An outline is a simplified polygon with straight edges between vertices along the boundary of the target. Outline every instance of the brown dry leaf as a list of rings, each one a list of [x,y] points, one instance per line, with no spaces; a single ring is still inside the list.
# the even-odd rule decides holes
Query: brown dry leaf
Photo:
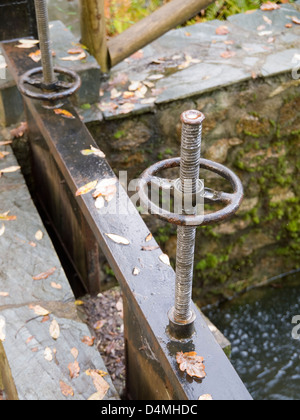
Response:
[[[129,245],[130,243],[131,242],[127,239],[121,236],[114,234],[109,234],[105,233],[105,235],[111,239],[114,242],[118,244],[125,245]]]
[[[102,102],[98,104],[99,109],[103,112],[107,112],[114,113],[115,110],[118,109],[119,105],[113,102]]]
[[[8,297],[9,295],[9,293],[7,292],[0,292],[0,297]]]
[[[79,364],[77,360],[76,359],[73,363],[69,363],[68,367],[71,379],[76,378],[78,377],[80,372],[80,368]]]
[[[21,167],[19,166],[10,166],[12,167],[3,168],[5,169],[0,169],[0,177],[3,175],[1,174],[12,173],[16,172],[21,169]]]
[[[293,17],[292,20],[293,23],[300,25],[300,19],[296,17]]]
[[[94,336],[90,337],[88,336],[84,336],[81,341],[85,344],[91,347],[94,345],[95,338]]]
[[[38,275],[33,277],[33,280],[37,281],[46,279],[50,276],[53,275],[56,270],[56,267],[54,267],[50,269],[45,272],[41,273]]]
[[[0,229],[0,237],[4,235],[3,234],[5,233],[5,226],[3,223]]]
[[[125,103],[119,107],[120,114],[127,114],[131,112],[135,107],[136,106],[132,103],[128,103],[130,102],[126,103]]]
[[[271,11],[276,10],[281,8],[281,6],[273,2],[269,1],[268,2],[261,5],[260,9],[263,11]]]
[[[93,327],[95,330],[99,330],[105,325],[107,321],[105,320],[100,320],[96,322],[93,326]]]
[[[90,397],[89,396],[89,400],[103,400],[103,399],[107,393],[110,388],[110,386],[105,380],[100,373],[96,370],[90,370],[86,372],[92,379],[97,392]]]
[[[199,397],[200,402],[201,401],[212,401],[213,399],[211,395],[209,394],[205,394]]]
[[[9,210],[8,212],[0,214],[0,220],[7,221],[13,221],[17,219],[17,216],[9,216]]]
[[[66,110],[62,109],[55,109],[54,112],[55,114],[64,117],[62,118],[71,119],[76,119],[76,118],[73,114]]]
[[[98,180],[95,180],[85,185],[77,190],[75,195],[78,196],[80,196],[88,193],[95,189],[98,183]]]
[[[99,181],[97,185],[96,190],[93,194],[94,199],[101,197],[102,197],[108,202],[112,201],[112,200],[117,192],[117,185],[116,187],[117,179],[115,178],[111,178],[107,179],[104,179]],[[98,208],[102,208],[104,203],[100,202],[96,204],[97,209]]]
[[[144,52],[142,49],[133,54],[129,57],[131,59],[138,60],[143,58],[144,56]]]
[[[54,340],[57,340],[59,338],[60,334],[60,329],[59,325],[55,319],[51,322],[49,329],[50,335]]]
[[[182,372],[186,371],[188,375],[192,377],[196,377],[202,379],[206,377],[205,369],[205,365],[203,363],[204,360],[203,357],[197,356],[197,352],[191,352],[185,353],[181,352],[176,354],[176,360],[179,365],[179,367]]]
[[[0,141],[0,146],[4,146],[12,144],[12,140],[7,140],[9,141]]]
[[[225,51],[219,55],[223,58],[226,59],[228,59],[234,57],[236,54],[236,52],[232,51],[228,51],[230,50],[226,51]]]
[[[226,35],[230,33],[228,32],[230,32],[228,27],[224,25],[221,26],[216,29],[216,34],[219,35]]]
[[[292,23],[287,23],[285,26],[285,27],[290,29],[291,27],[292,29],[293,25]]]
[[[62,394],[67,397],[68,396],[74,396],[74,392],[72,388],[73,387],[71,387],[64,382],[60,380],[60,386]]]
[[[267,16],[263,16],[264,21],[269,25],[273,25],[271,24],[273,23],[271,19],[270,20]]]

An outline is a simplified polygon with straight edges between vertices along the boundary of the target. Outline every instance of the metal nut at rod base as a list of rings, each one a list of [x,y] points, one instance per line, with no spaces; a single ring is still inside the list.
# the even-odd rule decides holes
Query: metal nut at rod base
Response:
[[[176,321],[174,317],[175,307],[172,307],[168,314],[169,320],[169,334],[174,338],[178,340],[188,339],[192,337],[192,336],[195,332],[195,325],[196,315],[193,310],[192,312],[191,310],[191,315],[189,319],[183,323]]]

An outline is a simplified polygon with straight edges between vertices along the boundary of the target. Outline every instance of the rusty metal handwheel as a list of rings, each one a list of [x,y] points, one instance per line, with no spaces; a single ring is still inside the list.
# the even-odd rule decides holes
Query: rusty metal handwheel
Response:
[[[19,89],[21,93],[33,99],[34,99],[52,102],[58,101],[68,97],[75,93],[81,86],[81,80],[78,74],[71,70],[58,67],[54,67],[54,73],[65,76],[71,80],[68,82],[58,80],[50,85],[45,85],[42,80],[42,78],[37,78],[33,77],[43,73],[43,69],[41,68],[35,68],[30,70],[20,77],[19,85]],[[31,89],[29,86],[33,87],[39,90],[39,91]]]
[[[181,226],[203,226],[221,222],[235,214],[239,208],[243,199],[244,194],[242,184],[237,175],[228,168],[218,163],[204,159],[200,159],[200,167],[217,174],[224,178],[230,182],[234,192],[232,193],[219,192],[204,188],[202,192],[205,200],[209,202],[220,202],[226,204],[226,207],[216,212],[204,215],[189,215],[172,213],[159,207],[150,200],[146,191],[146,187],[152,183],[152,182],[163,188],[172,188],[175,182],[155,176],[162,170],[180,167],[181,157],[166,160],[156,163],[145,171],[141,176],[138,186],[138,190],[141,203],[152,214],[170,223]]]

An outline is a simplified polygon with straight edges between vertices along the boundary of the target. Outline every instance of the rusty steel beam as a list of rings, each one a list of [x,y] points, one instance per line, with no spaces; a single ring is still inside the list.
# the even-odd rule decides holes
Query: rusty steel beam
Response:
[[[57,116],[53,111],[43,108],[41,103],[24,97],[28,118],[30,143],[34,167],[39,168],[40,176],[46,181],[43,186],[49,207],[53,217],[58,210],[61,221],[67,225],[70,217],[80,225],[83,221],[89,226],[88,234],[93,236],[88,240],[97,243],[105,255],[121,286],[124,298],[124,316],[127,370],[127,397],[136,400],[198,400],[202,394],[211,394],[215,400],[248,400],[252,398],[212,334],[200,312],[193,303],[191,309],[197,313],[195,324],[196,333],[189,340],[179,341],[171,338],[168,333],[168,318],[167,313],[173,302],[175,274],[171,267],[162,263],[158,257],[163,253],[159,248],[151,252],[143,252],[142,248],[149,233],[148,229],[122,186],[118,183],[117,206],[123,214],[103,213],[95,208],[95,203],[91,193],[75,198],[76,191],[90,181],[115,176],[107,161],[93,156],[83,157],[80,151],[97,145],[71,105],[67,103],[64,108],[75,116],[75,119],[64,119]],[[195,351],[205,359],[207,377],[202,381],[192,379],[179,370],[176,360],[176,353]],[[33,65],[26,52],[17,51],[12,43],[3,46],[9,68],[17,82],[20,76]],[[109,233],[119,234],[131,241],[129,246],[117,244],[108,237]],[[63,207],[56,207],[51,203],[59,203],[62,196],[64,202],[71,201],[68,205],[69,214],[63,212]],[[133,267],[141,267],[139,276],[133,275]],[[73,252],[76,252],[76,245],[80,247],[80,240],[76,238]],[[85,245],[84,236],[81,240]]]

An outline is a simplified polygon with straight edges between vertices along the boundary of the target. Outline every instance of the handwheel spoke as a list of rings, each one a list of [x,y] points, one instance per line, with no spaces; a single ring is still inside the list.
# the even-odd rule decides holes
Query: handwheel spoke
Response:
[[[214,202],[231,203],[233,202],[235,198],[235,194],[231,194],[223,192],[217,191],[207,188],[205,188],[204,197],[205,201],[209,203],[212,202]]]

